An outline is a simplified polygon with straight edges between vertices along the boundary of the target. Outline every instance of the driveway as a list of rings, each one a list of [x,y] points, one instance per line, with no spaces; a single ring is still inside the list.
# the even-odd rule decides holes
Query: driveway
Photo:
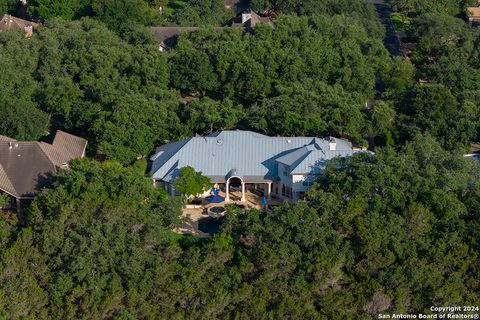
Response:
[[[404,56],[404,55],[400,48],[400,42],[396,35],[391,19],[391,15],[393,11],[390,5],[383,0],[373,0],[368,2],[373,3],[376,9],[378,15],[386,30],[386,34],[384,40],[384,46],[389,52],[392,56]]]

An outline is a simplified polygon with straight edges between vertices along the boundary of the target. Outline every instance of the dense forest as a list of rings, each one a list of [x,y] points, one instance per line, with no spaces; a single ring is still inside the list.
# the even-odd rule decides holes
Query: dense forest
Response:
[[[0,33],[0,134],[23,140],[38,140],[58,128],[88,139],[88,158],[72,162],[71,170],[59,172],[25,212],[23,224],[12,214],[0,213],[0,319],[374,319],[378,313],[428,313],[431,305],[476,305],[480,299],[480,165],[463,156],[480,137],[480,29],[471,29],[463,18],[470,1],[390,0],[390,4],[401,14],[407,39],[416,45],[408,56],[391,56],[384,45],[385,30],[372,3],[362,0],[252,0],[249,5],[259,12],[273,11],[273,26],[261,24],[247,32],[237,28],[214,29],[226,25],[235,14],[224,7],[223,0],[30,0],[26,14],[42,24],[29,39],[19,29]],[[158,144],[216,130],[247,129],[271,135],[332,136],[346,138],[373,151],[330,162],[303,202],[285,203],[268,213],[253,209],[245,213],[233,206],[229,208],[219,233],[208,239],[180,235],[170,231],[181,222],[182,200],[153,187],[144,160]],[[175,48],[163,52],[146,27],[151,26],[202,26],[199,30],[181,35]],[[0,0],[0,11],[14,13],[20,8],[16,0]]]

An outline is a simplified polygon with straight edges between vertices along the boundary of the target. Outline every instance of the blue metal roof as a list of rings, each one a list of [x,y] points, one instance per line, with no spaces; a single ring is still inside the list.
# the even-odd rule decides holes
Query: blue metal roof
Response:
[[[351,143],[345,140],[334,138],[320,139],[313,137],[271,137],[249,131],[218,131],[204,137],[194,137],[161,146],[157,149],[157,153],[151,157],[153,178],[170,182],[175,180],[178,170],[184,166],[189,166],[218,182],[222,182],[234,175],[244,177],[257,181],[274,180],[278,178],[278,161],[286,164],[292,168],[292,174],[303,171],[311,165],[318,161],[331,159],[336,155],[350,155],[354,152]],[[329,144],[333,139],[336,143],[336,151],[329,151]]]

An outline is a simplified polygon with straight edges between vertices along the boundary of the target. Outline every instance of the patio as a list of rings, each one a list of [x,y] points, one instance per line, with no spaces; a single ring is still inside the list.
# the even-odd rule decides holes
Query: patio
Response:
[[[262,195],[249,189],[245,189],[245,201],[241,202],[242,192],[237,190],[230,190],[230,202],[212,203],[208,203],[203,197],[201,205],[187,205],[183,210],[182,216],[184,219],[183,225],[173,230],[176,232],[182,234],[189,234],[201,237],[210,237],[211,235],[203,231],[199,227],[199,221],[201,224],[204,219],[213,218],[218,218],[223,215],[209,213],[209,209],[213,207],[225,207],[231,204],[236,204],[244,206],[246,211],[253,208],[260,210],[263,209],[262,199]],[[285,200],[273,197],[266,203],[269,205],[277,205],[283,202]],[[220,191],[219,196],[226,198],[225,191]]]

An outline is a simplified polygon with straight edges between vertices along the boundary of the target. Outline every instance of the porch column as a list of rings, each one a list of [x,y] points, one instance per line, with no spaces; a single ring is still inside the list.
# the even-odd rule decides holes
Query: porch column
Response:
[[[175,196],[175,189],[172,183],[170,186],[170,192],[172,197]]]
[[[241,202],[245,202],[246,201],[245,194],[245,184],[242,180],[241,184],[242,188],[242,193]]]
[[[271,199],[271,190],[272,182],[267,182],[267,199]]]
[[[225,201],[228,202],[230,201],[229,192],[229,183],[227,179],[226,186],[226,194]]]

